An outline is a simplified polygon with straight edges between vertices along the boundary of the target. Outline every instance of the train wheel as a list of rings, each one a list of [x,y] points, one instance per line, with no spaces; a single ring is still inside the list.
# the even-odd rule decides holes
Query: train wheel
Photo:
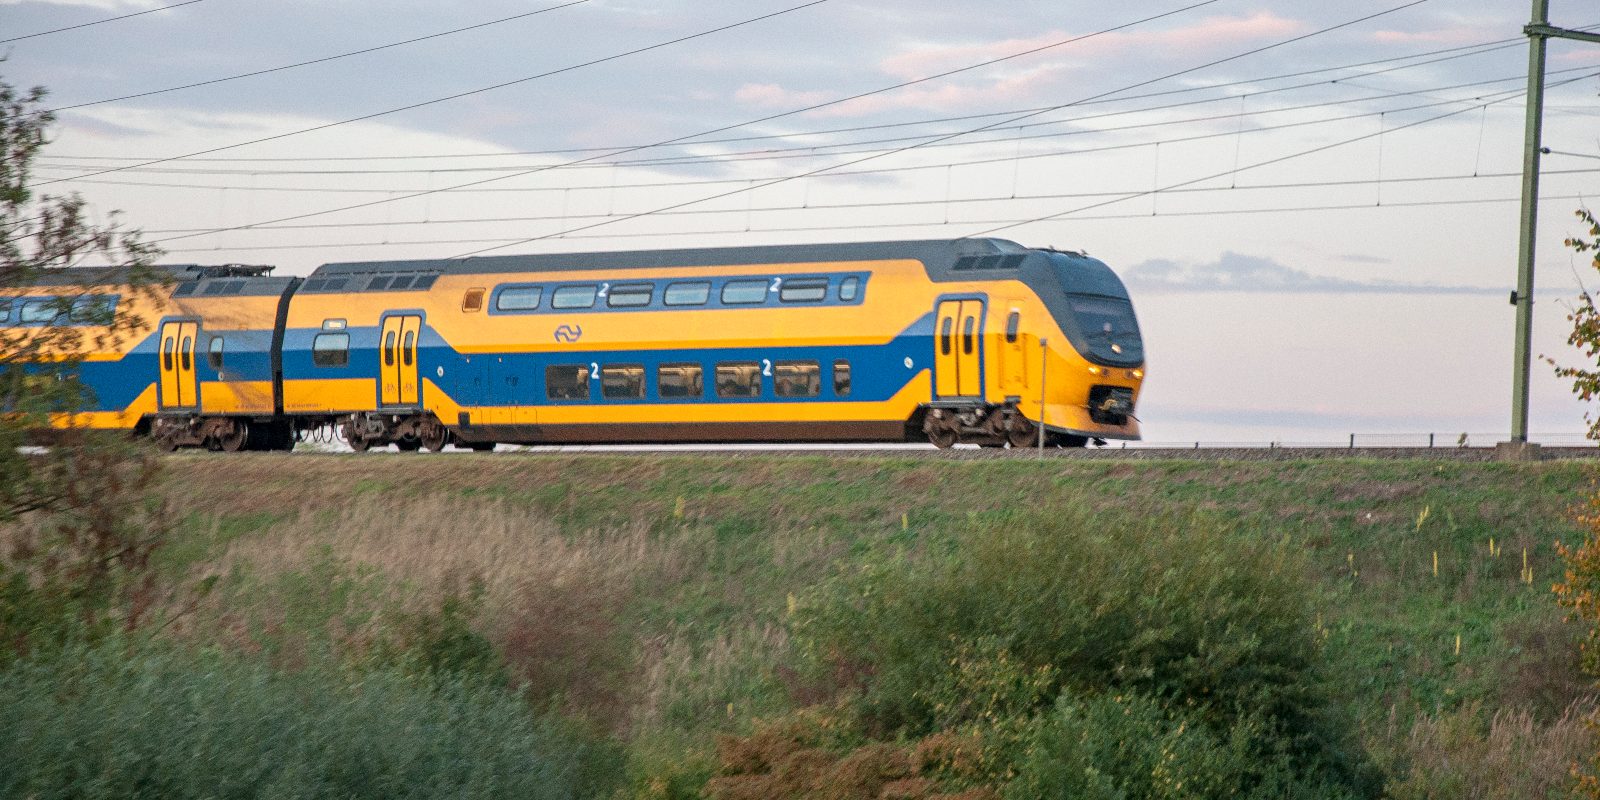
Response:
[[[928,440],[936,447],[940,449],[948,449],[954,446],[958,439],[958,432],[954,429],[941,426],[927,432]]]
[[[426,422],[421,427],[419,438],[422,447],[431,452],[439,452],[449,443],[449,431],[442,425],[435,422]]]
[[[1007,441],[1012,448],[1019,449],[1038,446],[1037,428],[1026,422],[1018,420],[1006,432]]]
[[[225,420],[215,436],[216,445],[218,449],[224,452],[239,452],[248,448],[251,436],[250,424],[242,420]]]

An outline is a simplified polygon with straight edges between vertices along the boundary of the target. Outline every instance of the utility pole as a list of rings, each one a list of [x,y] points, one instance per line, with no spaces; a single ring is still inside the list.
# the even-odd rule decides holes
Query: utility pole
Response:
[[[1528,84],[1526,99],[1526,119],[1517,288],[1511,298],[1516,308],[1516,329],[1511,439],[1508,449],[1514,453],[1527,450],[1529,392],[1531,368],[1531,340],[1539,183],[1542,148],[1542,122],[1547,44],[1550,37],[1600,43],[1600,34],[1551,27],[1548,20],[1549,0],[1532,0],[1532,21],[1523,30],[1530,40]]]

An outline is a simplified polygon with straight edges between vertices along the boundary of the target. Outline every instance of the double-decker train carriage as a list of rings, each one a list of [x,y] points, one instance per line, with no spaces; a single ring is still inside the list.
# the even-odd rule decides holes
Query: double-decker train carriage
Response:
[[[1144,352],[1128,292],[1106,264],[1082,254],[1026,248],[1005,240],[975,239],[490,257],[449,260],[328,264],[304,279],[269,276],[265,268],[177,267],[171,297],[149,309],[150,335],[117,354],[95,354],[116,367],[82,375],[97,397],[90,424],[147,431],[164,445],[234,450],[291,448],[297,432],[333,425],[356,450],[393,444],[404,450],[520,444],[627,442],[904,442],[1028,446],[1039,441],[1070,446],[1098,439],[1138,439],[1134,407],[1144,375]],[[14,310],[0,325],[25,324]]]

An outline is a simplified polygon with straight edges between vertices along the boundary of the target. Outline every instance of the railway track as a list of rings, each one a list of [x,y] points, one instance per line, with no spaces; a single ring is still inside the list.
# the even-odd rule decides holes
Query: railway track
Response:
[[[436,454],[377,450],[359,455],[366,458],[420,458],[474,455],[499,458],[523,456],[589,454],[627,455],[636,454],[751,456],[837,457],[842,458],[904,458],[950,460],[1040,459],[1071,460],[1239,460],[1374,459],[1479,462],[1506,460],[1495,447],[1445,447],[1235,446],[1209,447],[1202,444],[1197,447],[1159,446],[1079,448],[1075,449],[1000,449],[963,447],[941,450],[925,445],[879,446],[817,445],[607,445],[531,447],[501,447],[492,455],[452,449]],[[1542,446],[1523,460],[1600,459],[1600,446]],[[301,448],[292,453],[226,453],[227,458],[256,458],[355,457],[351,450]],[[169,458],[214,457],[201,451],[182,451]]]

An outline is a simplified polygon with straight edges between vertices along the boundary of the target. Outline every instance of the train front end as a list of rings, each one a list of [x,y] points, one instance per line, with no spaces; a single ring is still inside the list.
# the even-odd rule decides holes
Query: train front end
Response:
[[[1049,436],[1071,446],[1091,440],[1138,440],[1141,436],[1136,410],[1146,368],[1143,340],[1128,291],[1116,274],[1103,262],[1080,253],[1043,251],[1048,268],[1031,270],[1034,288],[1051,316],[1060,337],[1047,337],[1043,351],[1038,391],[1042,401],[1041,415]]]

